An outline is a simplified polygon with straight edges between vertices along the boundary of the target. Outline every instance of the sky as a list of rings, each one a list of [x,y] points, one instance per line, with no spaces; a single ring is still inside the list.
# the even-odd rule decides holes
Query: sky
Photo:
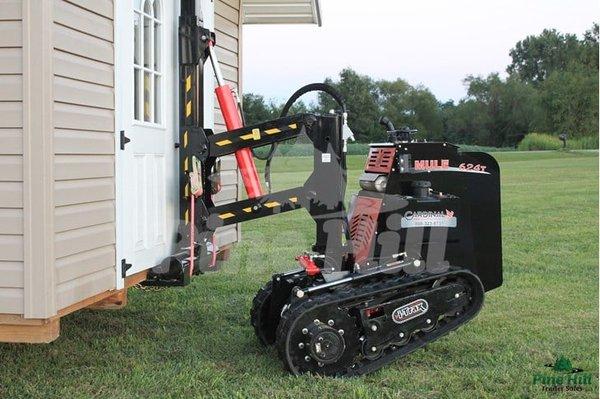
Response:
[[[458,100],[467,94],[462,80],[468,75],[486,75],[493,72],[505,73],[506,66],[511,62],[509,51],[517,42],[528,35],[539,34],[545,28],[555,28],[562,32],[576,33],[581,36],[598,19],[600,7],[598,0],[411,0],[320,0],[323,23],[321,27],[314,25],[245,25],[243,29],[243,91],[262,95],[277,102],[283,102],[298,88],[307,83],[321,82],[327,77],[335,78],[343,68],[348,67],[377,79],[390,79],[401,78],[414,85],[421,84],[429,88],[440,101]]]

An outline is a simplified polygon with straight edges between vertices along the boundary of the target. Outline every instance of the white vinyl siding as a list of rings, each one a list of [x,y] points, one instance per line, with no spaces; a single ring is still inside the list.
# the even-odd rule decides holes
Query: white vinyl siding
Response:
[[[319,0],[244,0],[243,14],[243,24],[316,24],[321,25],[321,16],[319,6]]]
[[[62,309],[98,294],[115,288],[117,268],[115,264],[115,179],[114,6],[113,0],[45,0],[39,3],[49,17],[44,19],[41,12],[34,13],[37,19],[23,18],[23,10],[38,10],[35,0],[0,0],[0,287],[0,314],[19,314],[29,318],[51,317]],[[215,20],[219,53],[224,77],[234,87],[240,89],[240,0],[217,0]],[[238,199],[238,175],[234,156],[222,158],[222,190],[214,197],[218,205]],[[223,246],[239,240],[239,230],[236,225],[218,231],[217,244]],[[48,207],[48,219],[31,216],[40,202]],[[35,26],[36,41],[24,42],[25,26]],[[215,109],[215,131],[226,130],[219,111]],[[26,138],[39,142],[40,136],[49,140],[29,151]],[[40,187],[39,170],[45,170],[48,184]],[[24,112],[23,103],[29,101],[35,106],[35,112]],[[40,38],[46,31],[48,43],[42,47]],[[39,45],[30,47],[34,53],[24,52],[30,42]],[[40,238],[51,241],[41,250]],[[46,261],[55,268],[39,264]],[[35,96],[43,87],[43,96]],[[34,221],[36,236],[31,234]]]
[[[22,74],[22,2],[18,0],[0,0],[0,144],[0,204],[0,313],[22,314],[24,307],[23,287],[24,275],[23,261],[24,256],[23,225],[23,160],[22,129],[23,125],[22,106],[23,87]]]
[[[116,279],[115,254],[114,110],[115,106],[114,90],[113,1],[54,0],[54,48],[53,52],[54,72],[54,190],[55,211],[54,220],[55,240],[57,309],[61,309],[94,295],[114,288]]]
[[[223,76],[227,84],[239,91],[240,87],[240,49],[239,41],[241,37],[240,20],[240,0],[216,0],[215,5],[215,18],[216,50]],[[219,205],[234,201],[238,198],[240,181],[237,170],[237,165],[234,155],[221,158],[221,179],[222,189],[214,198],[215,204]],[[217,244],[220,247],[239,241],[239,225],[232,225],[217,230],[216,238]],[[217,102],[215,100],[214,124],[215,132],[221,132],[226,130],[225,124]]]

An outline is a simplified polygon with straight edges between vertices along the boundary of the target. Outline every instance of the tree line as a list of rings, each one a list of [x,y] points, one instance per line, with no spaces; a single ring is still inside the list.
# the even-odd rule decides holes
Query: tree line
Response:
[[[336,80],[328,78],[324,82],[336,87],[345,99],[349,110],[349,123],[358,141],[365,142],[385,139],[385,134],[377,120],[382,114],[390,117],[397,126],[407,126],[418,129],[421,138],[446,140],[457,143],[490,146],[514,146],[529,132],[542,132],[554,135],[565,133],[571,138],[577,138],[598,135],[598,24],[594,24],[580,39],[574,34],[563,34],[554,29],[547,29],[538,35],[529,36],[517,43],[509,52],[512,62],[506,67],[507,77],[503,78],[497,73],[481,76],[468,75],[464,80],[468,94],[456,103],[452,101],[442,102],[424,85],[411,85],[403,79],[389,80],[376,80],[348,68],[342,70]],[[282,105],[266,100],[261,95],[249,93],[243,95],[244,110],[247,123],[252,124],[279,117]],[[319,94],[317,103],[308,105],[299,100],[291,112],[324,112],[336,108],[336,104],[326,94]]]

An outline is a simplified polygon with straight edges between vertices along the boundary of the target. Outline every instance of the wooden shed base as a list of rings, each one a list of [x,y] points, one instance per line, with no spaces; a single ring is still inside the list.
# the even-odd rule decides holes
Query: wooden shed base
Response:
[[[88,306],[88,309],[97,310],[112,310],[121,309],[125,307],[127,303],[127,290],[125,289],[120,291],[100,301]]]
[[[8,318],[4,317],[9,315],[0,315],[0,342],[19,343],[48,343],[53,341],[58,338],[60,330],[60,318],[46,319],[24,319],[20,317]],[[3,324],[6,323],[16,323],[14,324]]]
[[[81,309],[86,308],[97,310],[121,309],[127,304],[127,289],[132,286],[138,284],[146,279],[146,271],[125,278],[125,289],[107,291],[85,299],[59,311],[56,316],[46,319],[27,319],[18,315],[0,314],[0,342],[13,343],[48,343],[57,339],[60,333],[60,318]]]

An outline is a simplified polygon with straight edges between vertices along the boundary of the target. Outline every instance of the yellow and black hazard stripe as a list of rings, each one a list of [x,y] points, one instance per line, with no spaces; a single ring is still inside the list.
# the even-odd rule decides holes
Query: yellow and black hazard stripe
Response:
[[[192,155],[190,151],[192,138],[191,133],[196,122],[194,117],[195,103],[194,105],[195,81],[195,68],[191,67],[182,67],[182,73],[183,79],[181,83],[181,95],[180,124],[181,124],[179,145],[180,149],[180,166],[181,170],[180,179],[180,186],[181,194],[180,206],[181,216],[185,224],[188,225],[191,219],[190,210],[190,186],[188,174],[191,170],[191,157]]]
[[[292,123],[287,125],[279,127],[275,127],[262,130],[262,131],[258,128],[253,128],[249,130],[238,133],[239,140],[243,142],[252,141],[260,141],[263,137],[276,135],[285,132],[298,129],[298,123]],[[235,142],[230,139],[235,139],[235,136],[231,136],[231,132],[227,132],[230,138],[226,138],[216,141],[214,144],[219,147],[224,147],[230,145]]]
[[[210,209],[210,214],[215,216],[209,217],[209,227],[214,229],[221,226],[233,224],[250,220],[274,214],[281,213],[301,208],[302,206],[299,200],[299,194],[303,188],[296,188],[276,193],[267,195],[253,199],[242,200],[235,203],[221,205]]]
[[[284,201],[277,201],[275,200],[266,202],[260,205],[261,208],[267,208],[265,209],[275,210],[285,205],[294,209],[299,208],[298,201],[298,196],[293,196]],[[245,216],[248,214],[250,214],[257,209],[254,205],[241,208],[241,212],[229,210],[222,212],[217,212],[216,214],[221,220],[225,220],[236,217],[241,217],[247,220]],[[240,221],[236,221],[236,223]]]

